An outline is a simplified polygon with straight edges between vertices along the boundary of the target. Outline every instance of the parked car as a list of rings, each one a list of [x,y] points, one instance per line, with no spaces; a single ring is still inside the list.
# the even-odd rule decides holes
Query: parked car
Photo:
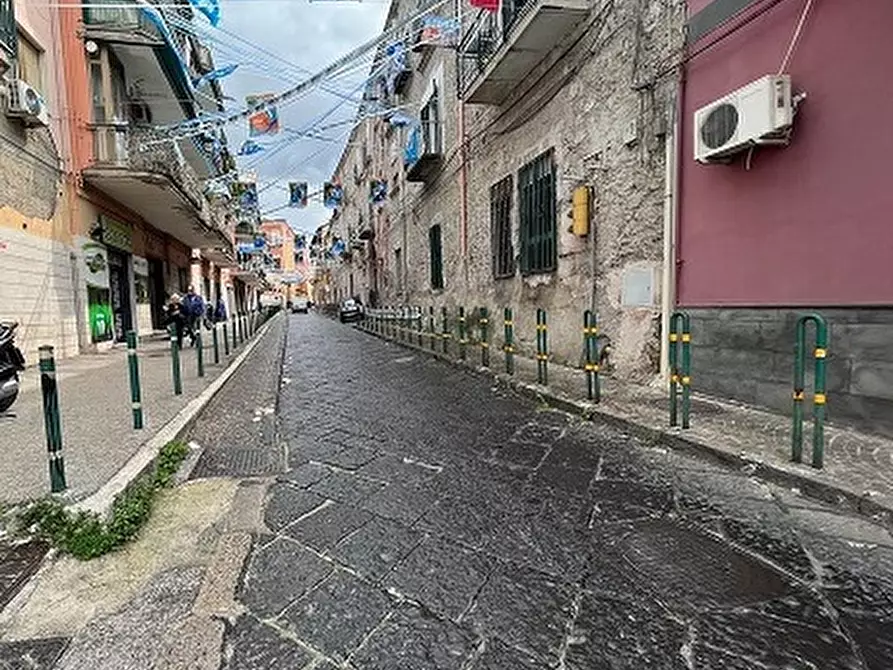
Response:
[[[348,299],[341,303],[339,315],[341,323],[354,322],[360,320],[362,317],[362,308],[354,299]]]
[[[292,302],[291,311],[294,313],[300,313],[305,314],[309,313],[309,302],[306,298],[298,297]]]

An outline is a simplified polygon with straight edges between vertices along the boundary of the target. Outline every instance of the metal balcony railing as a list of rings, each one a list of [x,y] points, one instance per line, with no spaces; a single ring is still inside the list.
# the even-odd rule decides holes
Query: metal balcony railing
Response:
[[[186,161],[176,144],[170,141],[161,141],[158,133],[149,128],[135,127],[119,121],[92,125],[95,167],[115,167],[138,172],[147,172],[165,175],[182,191],[199,210],[208,206],[199,178]]]
[[[161,34],[155,24],[150,20],[145,12],[136,7],[123,7],[121,0],[91,0],[83,9],[83,17],[85,26],[119,31],[136,31],[161,39]]]
[[[537,0],[504,0],[499,13],[480,10],[459,45],[459,82],[463,94],[485,70],[498,50],[509,38],[514,27],[523,17],[535,7]]]
[[[17,52],[17,33],[14,9],[14,0],[0,0],[0,48],[8,58],[14,58]]]

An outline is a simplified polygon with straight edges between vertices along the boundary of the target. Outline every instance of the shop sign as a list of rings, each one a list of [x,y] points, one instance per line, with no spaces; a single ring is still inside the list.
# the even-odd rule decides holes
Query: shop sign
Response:
[[[109,274],[108,257],[106,248],[103,244],[90,240],[83,240],[80,245],[81,256],[82,260],[82,268],[87,286],[106,289],[109,289]]]
[[[133,229],[132,225],[104,216],[102,218],[102,228],[103,242],[107,245],[117,248],[128,253],[132,253],[133,245]]]

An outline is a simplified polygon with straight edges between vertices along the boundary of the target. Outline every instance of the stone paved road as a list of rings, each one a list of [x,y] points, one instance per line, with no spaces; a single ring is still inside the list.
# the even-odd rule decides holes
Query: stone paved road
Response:
[[[681,456],[608,428],[535,406],[472,375],[319,317],[290,316],[277,418],[288,467],[270,488],[265,514],[269,534],[257,539],[238,594],[247,611],[226,633],[224,668],[230,669],[284,668],[376,670],[673,669],[889,669],[893,663],[893,540],[886,529],[733,472]]]

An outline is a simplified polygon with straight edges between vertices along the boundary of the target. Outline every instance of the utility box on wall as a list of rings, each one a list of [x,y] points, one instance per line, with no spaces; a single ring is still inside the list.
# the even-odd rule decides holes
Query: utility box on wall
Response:
[[[572,231],[574,235],[584,237],[589,234],[590,190],[589,186],[579,186],[573,190],[572,227]]]

